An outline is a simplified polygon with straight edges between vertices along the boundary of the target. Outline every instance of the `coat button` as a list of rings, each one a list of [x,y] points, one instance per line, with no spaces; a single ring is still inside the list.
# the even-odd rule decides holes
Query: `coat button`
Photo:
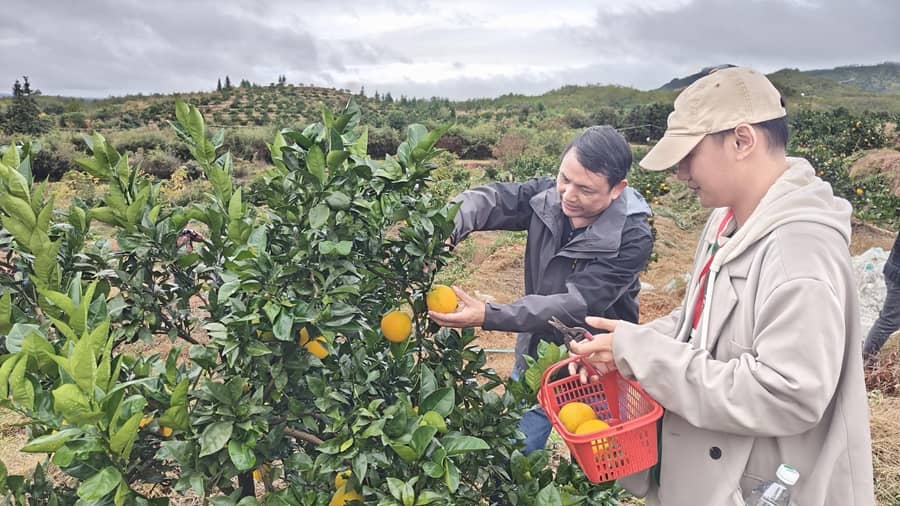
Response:
[[[722,455],[722,450],[718,447],[714,446],[709,449],[709,454],[712,459],[716,460],[720,459]]]

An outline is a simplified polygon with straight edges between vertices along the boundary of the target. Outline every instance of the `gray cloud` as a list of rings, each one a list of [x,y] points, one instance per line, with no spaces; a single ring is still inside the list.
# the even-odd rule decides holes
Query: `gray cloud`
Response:
[[[613,83],[652,89],[673,78],[719,62],[751,65],[768,72],[784,67],[815,68],[900,60],[900,35],[895,26],[900,16],[900,1],[891,0],[750,0],[740,3],[722,0],[621,0],[614,7],[584,0],[563,4],[524,0],[499,0],[487,3],[463,0],[451,4],[432,0],[374,0],[363,5],[351,0],[314,1],[184,0],[49,0],[17,3],[16,15],[0,18],[0,86],[9,86],[19,75],[28,74],[35,86],[50,94],[97,96],[212,89],[217,78],[247,79],[264,85],[283,73],[291,82],[385,91],[410,96],[464,98],[515,93],[538,94],[566,84]]]
[[[607,56],[623,53],[652,62],[670,62],[684,68],[696,70],[707,65],[725,63],[757,66],[766,71],[787,67],[810,68],[900,60],[900,33],[897,29],[897,22],[900,18],[900,2],[893,0],[821,0],[797,1],[751,0],[739,3],[723,0],[696,0],[676,9],[639,9],[611,15],[598,11],[596,30],[582,37],[581,42],[585,47],[597,48]]]

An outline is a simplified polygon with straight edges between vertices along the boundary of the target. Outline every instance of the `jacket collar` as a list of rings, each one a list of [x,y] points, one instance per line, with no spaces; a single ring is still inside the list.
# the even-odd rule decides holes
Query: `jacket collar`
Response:
[[[568,252],[573,254],[591,252],[608,252],[617,251],[620,247],[623,228],[627,217],[632,214],[651,214],[650,209],[639,195],[631,187],[626,187],[620,196],[612,202],[608,208],[581,234],[575,239],[564,247],[560,253]],[[564,220],[569,219],[563,214],[559,194],[555,188],[551,188],[536,195],[530,199],[530,204],[535,213],[551,232],[555,240],[560,241]]]

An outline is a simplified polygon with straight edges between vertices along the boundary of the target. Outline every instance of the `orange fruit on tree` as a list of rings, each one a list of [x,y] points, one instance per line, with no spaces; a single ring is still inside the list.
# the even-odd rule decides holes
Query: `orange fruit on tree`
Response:
[[[597,416],[591,406],[585,403],[576,401],[563,405],[558,414],[559,419],[564,426],[568,431],[573,432],[583,423],[589,420],[597,419]]]
[[[172,428],[167,426],[161,426],[160,429],[160,433],[162,437],[166,438],[170,437],[173,433],[174,432]]]
[[[345,485],[351,476],[351,472],[349,471],[338,472],[335,477],[334,486],[336,490],[338,490],[345,486]]]
[[[312,354],[320,359],[323,359],[329,355],[326,345],[327,342],[324,336],[319,336],[312,340],[310,340],[310,336],[308,331],[304,326],[299,332],[300,337],[298,344],[303,347]]]
[[[403,311],[394,310],[385,314],[381,321],[381,331],[385,338],[392,342],[397,343],[404,341],[410,336],[412,329],[412,322],[410,316]]]
[[[455,312],[458,304],[458,297],[452,288],[446,285],[438,284],[433,286],[426,295],[426,304],[429,310],[439,313],[446,313]]]
[[[139,422],[139,428],[142,428],[147,425],[151,423],[154,419],[155,418],[151,415],[145,415],[147,416],[143,416]]]
[[[343,506],[347,503],[353,501],[358,501],[362,502],[364,499],[356,490],[347,490],[345,485],[337,490],[329,503],[329,506]]]

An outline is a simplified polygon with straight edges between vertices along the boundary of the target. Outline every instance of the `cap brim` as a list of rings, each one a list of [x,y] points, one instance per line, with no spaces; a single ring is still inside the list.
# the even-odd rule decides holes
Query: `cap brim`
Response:
[[[705,134],[700,134],[696,135],[665,135],[647,154],[638,164],[645,169],[652,171],[660,171],[668,169],[678,164],[705,136]]]

